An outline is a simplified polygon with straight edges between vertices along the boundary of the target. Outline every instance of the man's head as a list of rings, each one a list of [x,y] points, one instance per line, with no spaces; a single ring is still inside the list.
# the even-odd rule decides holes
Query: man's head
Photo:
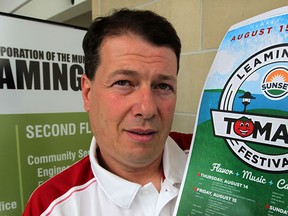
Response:
[[[99,65],[101,60],[100,55],[100,51],[103,40],[108,37],[130,34],[138,35],[140,37],[144,40],[156,46],[165,46],[171,48],[174,52],[177,58],[177,72],[179,68],[179,61],[181,49],[181,43],[173,26],[163,17],[150,11],[122,9],[123,10],[116,11],[110,16],[96,18],[88,30],[85,36],[82,44],[85,56],[85,72],[88,78],[92,80]]]
[[[144,168],[154,163],[159,165],[165,143],[171,129],[176,104],[177,76],[180,48],[180,43],[175,31],[167,21],[154,13],[143,11],[133,11],[123,10],[110,17],[98,19],[99,24],[94,24],[89,29],[84,41],[86,60],[86,74],[82,76],[82,93],[85,109],[89,114],[91,129],[95,137],[103,159],[109,168],[117,169],[116,166],[134,168],[139,167]]]

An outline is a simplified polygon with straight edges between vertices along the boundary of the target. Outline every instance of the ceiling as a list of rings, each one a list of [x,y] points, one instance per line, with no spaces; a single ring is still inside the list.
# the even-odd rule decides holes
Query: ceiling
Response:
[[[35,18],[39,19],[48,20],[59,22],[64,22],[72,19],[88,12],[91,11],[91,0],[0,0],[0,12],[10,13],[18,15],[26,16]]]
[[[16,10],[20,7],[25,4],[29,1],[31,0],[1,0],[0,3],[0,8],[1,12],[10,13],[14,13],[12,12]]]

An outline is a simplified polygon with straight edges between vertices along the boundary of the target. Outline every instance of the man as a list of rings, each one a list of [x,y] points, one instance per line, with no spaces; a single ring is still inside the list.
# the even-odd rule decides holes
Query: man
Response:
[[[23,215],[113,215],[171,215],[174,209],[187,157],[183,150],[188,150],[192,136],[176,133],[170,133],[176,102],[177,77],[181,47],[180,41],[173,27],[166,19],[149,11],[140,11],[124,9],[114,12],[111,16],[97,18],[88,30],[83,41],[83,46],[85,57],[85,74],[82,78],[82,95],[85,109],[89,114],[91,128],[94,136],[91,145],[89,155],[63,172],[57,175],[38,188],[31,196]],[[182,149],[169,137],[169,133],[183,147]]]

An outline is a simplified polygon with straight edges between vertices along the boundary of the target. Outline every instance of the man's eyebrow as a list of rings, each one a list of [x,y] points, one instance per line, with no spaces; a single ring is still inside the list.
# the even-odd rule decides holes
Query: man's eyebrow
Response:
[[[109,78],[112,78],[118,75],[134,76],[137,76],[138,74],[136,71],[132,70],[128,70],[124,69],[126,70],[117,70],[113,72],[109,75]]]
[[[159,80],[163,80],[164,81],[168,80],[169,81],[176,82],[176,77],[171,75],[159,74],[158,77]]]
[[[110,74],[108,78],[110,79],[118,75],[124,75],[134,77],[139,76],[139,73],[137,71],[126,69],[122,69],[120,70],[116,70]],[[156,76],[157,80],[164,81],[171,81],[176,83],[176,77],[172,75],[160,74]]]

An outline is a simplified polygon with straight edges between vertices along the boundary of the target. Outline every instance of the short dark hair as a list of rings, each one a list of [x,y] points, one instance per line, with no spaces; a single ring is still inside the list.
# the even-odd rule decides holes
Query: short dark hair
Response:
[[[181,42],[174,28],[171,23],[167,21],[167,19],[151,11],[145,10],[132,10],[124,8],[125,9],[115,10],[110,16],[100,17],[96,18],[88,29],[87,33],[84,37],[82,46],[84,51],[85,73],[90,80],[94,80],[95,73],[100,63],[100,48],[103,41],[106,37],[113,36],[119,36],[131,33],[141,37],[146,41],[157,46],[165,46],[171,48],[175,53],[177,60],[177,74],[179,69],[179,62],[181,50]]]

